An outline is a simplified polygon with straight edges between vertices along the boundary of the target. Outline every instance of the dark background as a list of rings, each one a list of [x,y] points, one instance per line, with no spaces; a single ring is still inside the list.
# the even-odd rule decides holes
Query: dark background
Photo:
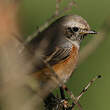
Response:
[[[81,98],[80,102],[82,105],[84,110],[109,110],[110,108],[110,79],[110,34],[108,34],[105,36],[106,38],[92,54],[79,66],[77,68],[72,77],[68,82],[67,84],[69,88],[73,91],[73,93],[77,96],[85,85],[95,76],[99,74],[101,74],[103,76],[101,80],[96,81],[89,89],[85,95]],[[22,29],[22,33],[26,36],[30,34],[36,30],[36,27],[42,24],[52,15],[55,10],[55,0],[22,0],[20,9],[21,8],[19,16],[20,24],[20,25]],[[77,14],[83,17],[87,20],[93,30],[100,31],[107,17],[108,18],[110,15],[110,0],[78,0],[76,1],[78,6],[77,8],[73,8],[70,13]],[[82,44],[82,47],[91,40],[91,38],[87,38]],[[61,4],[61,8],[62,7],[66,5],[68,0],[63,0]]]

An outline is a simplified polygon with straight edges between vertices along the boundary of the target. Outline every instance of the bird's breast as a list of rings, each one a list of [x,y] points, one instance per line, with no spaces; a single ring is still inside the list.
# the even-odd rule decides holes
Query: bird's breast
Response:
[[[78,59],[78,48],[74,45],[72,45],[71,51],[69,56],[63,60],[52,66],[52,67],[54,71],[61,80],[65,83],[70,77],[76,66]],[[53,74],[49,69],[50,68],[45,68],[37,72],[33,73],[33,76],[40,82],[40,86],[45,88],[46,87],[48,89],[52,88],[56,88],[57,85],[61,85],[59,84],[59,80],[57,80]],[[48,87],[46,86],[44,85],[48,85]]]
[[[78,58],[78,48],[74,45],[72,45],[71,51],[69,56],[65,59],[59,62],[58,64],[54,65],[53,64],[53,68],[56,73],[63,82],[66,82],[70,77],[76,66]]]

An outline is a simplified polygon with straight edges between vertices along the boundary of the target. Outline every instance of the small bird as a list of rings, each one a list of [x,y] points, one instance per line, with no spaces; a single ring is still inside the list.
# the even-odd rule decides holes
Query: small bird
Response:
[[[29,48],[30,47],[34,54],[37,52],[38,48],[39,48],[43,47],[44,49],[43,56],[42,54],[42,59],[48,63],[54,71],[59,78],[63,83],[66,83],[74,71],[76,67],[78,60],[80,45],[84,38],[89,34],[96,34],[96,31],[91,30],[89,25],[86,20],[81,17],[82,16],[74,15],[67,15],[58,19],[53,23],[46,29],[42,32],[39,33],[38,36],[28,43]],[[56,86],[57,79],[55,79],[55,78],[48,67],[43,63],[38,66],[37,66],[35,71],[33,74],[34,76],[38,81],[44,93],[45,91],[44,87],[45,89],[46,87],[46,91],[51,91],[51,88],[55,88]],[[59,83],[58,85],[60,85]]]

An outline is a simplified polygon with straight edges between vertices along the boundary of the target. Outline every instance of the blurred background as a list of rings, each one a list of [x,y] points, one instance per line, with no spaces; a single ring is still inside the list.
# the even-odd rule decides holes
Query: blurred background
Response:
[[[83,110],[109,110],[110,108],[110,60],[110,33],[105,34],[105,39],[98,47],[84,62],[79,65],[74,73],[74,74],[70,79],[67,84],[70,89],[77,96],[85,85],[94,77],[99,74],[101,73],[102,77],[101,79],[96,81],[89,89],[85,95],[81,98],[80,102],[83,107]],[[35,31],[37,27],[43,24],[55,11],[55,6],[56,0],[22,0],[20,7],[19,19],[20,23],[21,30],[23,35],[26,37]],[[77,14],[83,17],[87,20],[91,27],[93,29],[100,32],[101,29],[105,27],[104,23],[109,17],[110,19],[110,0],[76,0],[77,6],[77,8],[73,7],[71,11],[68,14],[70,13]],[[91,40],[91,36],[82,43],[82,48]],[[63,0],[61,4],[61,8],[65,6],[69,0]],[[107,21],[108,24],[110,21]]]

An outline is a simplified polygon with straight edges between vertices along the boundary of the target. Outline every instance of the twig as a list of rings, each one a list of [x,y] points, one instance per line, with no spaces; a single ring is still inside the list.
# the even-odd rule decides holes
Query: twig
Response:
[[[59,12],[60,6],[60,2],[63,0],[56,0],[56,9],[55,14],[57,17]]]
[[[77,97],[77,101],[81,100],[80,99],[83,95],[88,89],[97,79],[101,78],[101,75],[97,75],[99,76],[94,77],[87,85],[81,92],[79,96]]]
[[[52,21],[58,17],[59,17],[63,14],[72,9],[72,6],[76,6],[75,7],[77,6],[74,0],[71,0],[65,8],[62,8],[64,9],[59,11],[59,7],[58,9],[59,5],[58,3],[57,6],[56,6],[58,10],[51,16],[48,20],[35,31],[32,35],[28,36],[26,40],[25,39],[25,43],[27,43],[31,41],[34,37],[37,37],[37,35],[48,27]],[[60,0],[58,0],[56,1],[60,2]]]
[[[61,109],[66,110],[64,109],[69,110],[74,110],[75,105],[79,102],[80,98],[86,93],[89,88],[97,79],[101,78],[101,75],[99,75],[95,77],[87,84],[86,88],[85,86],[84,88],[81,92],[79,96],[76,97],[74,96],[73,95],[69,90],[68,92],[68,89],[64,84],[62,88],[60,88],[61,93],[61,97],[55,97],[52,93],[52,97],[50,94],[48,97],[48,99],[47,97],[45,101],[49,103],[44,103],[47,105],[44,107],[48,108],[46,107],[52,108],[48,110],[53,110],[53,109],[57,110],[56,107],[57,107],[61,108],[58,110],[63,110]],[[65,98],[65,95],[63,90],[65,89],[66,91],[69,95],[70,97],[71,95],[71,100],[73,96],[73,100],[75,97],[76,100],[75,101],[76,103],[69,104],[68,99]],[[54,106],[50,104],[54,103]],[[51,99],[53,100],[48,100]],[[81,105],[80,106],[81,108]]]
[[[63,84],[62,88],[63,86],[63,88],[71,98],[73,100],[74,104],[78,106],[79,110],[82,110],[82,108],[78,101],[77,100],[77,99],[72,92],[68,89],[66,85]]]

